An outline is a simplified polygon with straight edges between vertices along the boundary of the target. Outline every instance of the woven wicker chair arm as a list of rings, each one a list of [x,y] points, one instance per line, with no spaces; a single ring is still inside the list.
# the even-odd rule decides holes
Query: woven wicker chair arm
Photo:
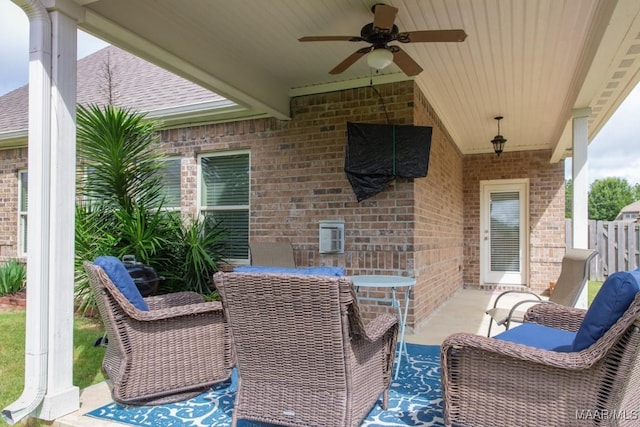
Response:
[[[216,314],[223,316],[222,304],[218,301],[211,302],[203,302],[184,306],[170,307],[157,310],[143,311],[136,310],[130,313],[131,317],[139,321],[149,321],[147,322],[169,319],[184,316],[190,316],[206,314]]]
[[[577,352],[563,352],[549,351],[488,337],[481,336],[467,333],[456,333],[448,337],[443,341],[442,348],[442,355],[459,351],[466,352],[471,351],[484,352],[489,357],[494,358],[503,356],[506,359],[512,359],[564,369],[578,370],[589,369],[598,359],[591,353],[587,351]],[[465,357],[462,353],[461,357]]]
[[[398,320],[396,316],[386,313],[382,313],[374,319],[367,323],[364,329],[364,334],[363,338],[370,342],[374,342],[380,339],[384,336],[393,328],[398,328]]]
[[[204,302],[204,297],[199,293],[188,291],[178,292],[169,294],[147,297],[145,299],[150,310],[156,310],[171,307],[175,307],[183,305],[195,304]]]
[[[535,323],[551,327],[573,331],[578,330],[586,313],[586,310],[575,308],[565,306],[551,302],[544,302],[531,307],[527,311],[524,318],[525,322]]]

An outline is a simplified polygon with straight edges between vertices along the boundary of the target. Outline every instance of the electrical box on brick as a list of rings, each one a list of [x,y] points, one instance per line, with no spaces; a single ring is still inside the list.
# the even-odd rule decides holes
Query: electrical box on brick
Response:
[[[322,254],[339,254],[344,253],[344,221],[320,221],[319,226],[319,252]]]

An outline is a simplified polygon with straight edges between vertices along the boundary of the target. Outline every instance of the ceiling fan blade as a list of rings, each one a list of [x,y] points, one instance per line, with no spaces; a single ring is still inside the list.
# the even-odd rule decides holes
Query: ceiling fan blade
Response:
[[[467,36],[464,30],[432,30],[430,31],[415,31],[399,33],[396,40],[403,43],[422,42],[461,42],[465,40]]]
[[[329,74],[339,74],[343,72],[352,65],[359,59],[363,56],[367,54],[372,48],[372,46],[369,47],[363,48],[358,50],[349,56],[339,64],[330,71],[329,70]]]
[[[407,53],[400,48],[396,46],[391,46],[390,48],[391,52],[392,50],[394,63],[408,76],[413,76],[418,74],[423,71],[419,64],[412,59]]]
[[[326,41],[363,41],[362,37],[356,36],[306,36],[298,39],[301,42]]]
[[[374,19],[373,24],[374,30],[379,30],[383,32],[391,32],[395,19],[398,9],[394,7],[382,4],[378,4],[374,6]]]

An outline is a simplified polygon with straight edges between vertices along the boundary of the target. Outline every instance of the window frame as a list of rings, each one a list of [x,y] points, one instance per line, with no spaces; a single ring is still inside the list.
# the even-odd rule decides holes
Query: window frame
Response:
[[[530,287],[529,266],[529,245],[530,233],[529,229],[530,213],[529,201],[530,197],[530,183],[529,178],[523,179],[485,180],[480,181],[480,231],[479,236],[480,258],[480,284],[487,284],[512,285]],[[519,196],[520,268],[520,272],[497,272],[491,270],[491,237],[489,233],[491,216],[490,209],[491,205],[490,198],[490,193],[503,193],[506,192],[519,192]]]
[[[200,218],[204,218],[206,213],[211,212],[237,211],[241,210],[247,212],[247,253],[246,258],[227,258],[227,261],[238,264],[249,264],[249,248],[248,250],[249,241],[248,237],[250,233],[251,203],[251,155],[250,150],[231,150],[227,151],[217,151],[213,152],[199,153],[197,157],[197,203],[197,214]],[[248,177],[247,200],[247,205],[231,205],[219,206],[203,205],[203,199],[202,192],[203,188],[202,173],[202,159],[204,158],[236,156],[234,155],[247,155],[249,178]]]
[[[16,252],[18,256],[26,256],[27,252],[28,215],[28,169],[20,169],[17,171],[18,187],[17,214],[18,218],[17,239],[17,250]],[[26,177],[27,188],[25,194],[23,194],[23,176]],[[27,199],[24,204],[27,209],[25,210],[22,209],[23,203],[23,197]]]
[[[163,204],[162,209],[163,211],[172,212],[180,212],[182,207],[182,194],[183,190],[182,173],[182,157],[178,156],[168,156],[160,160],[163,162],[178,161],[179,169],[179,188],[178,186],[180,192],[179,197],[178,206],[167,206]]]

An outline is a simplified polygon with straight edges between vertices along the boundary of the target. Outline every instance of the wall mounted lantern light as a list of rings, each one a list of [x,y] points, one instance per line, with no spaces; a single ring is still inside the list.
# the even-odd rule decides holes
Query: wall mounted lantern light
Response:
[[[507,141],[500,133],[500,122],[503,118],[502,116],[498,116],[494,118],[498,123],[498,133],[491,142],[492,142],[494,150],[498,157],[500,156],[503,151],[505,142]]]

